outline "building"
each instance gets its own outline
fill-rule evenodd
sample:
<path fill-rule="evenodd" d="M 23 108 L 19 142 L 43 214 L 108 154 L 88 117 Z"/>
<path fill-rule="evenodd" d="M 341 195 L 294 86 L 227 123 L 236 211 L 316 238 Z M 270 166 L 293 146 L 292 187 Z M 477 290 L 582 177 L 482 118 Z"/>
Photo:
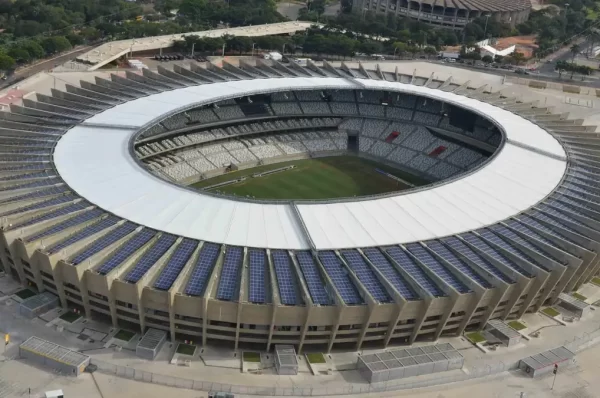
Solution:
<path fill-rule="evenodd" d="M 400 0 L 353 0 L 352 10 L 358 13 L 368 11 L 387 14 L 393 13 L 399 17 L 410 18 L 436 26 L 458 29 L 462 29 L 467 23 L 476 18 L 488 16 L 497 21 L 509 24 L 513 27 L 528 20 L 532 4 L 527 0 L 504 0 L 500 1 L 488 0 L 481 1 L 447 2 L 414 1 Z"/>
<path fill-rule="evenodd" d="M 374 69 L 322 66 L 309 62 L 307 67 L 259 60 L 251 64 L 149 70 L 87 81 L 11 106 L 11 113 L 0 112 L 0 261 L 8 275 L 59 297 L 61 306 L 82 311 L 86 316 L 144 333 L 150 328 L 165 331 L 171 340 L 191 340 L 203 344 L 219 343 L 270 350 L 276 345 L 293 345 L 296 350 L 358 349 L 426 341 L 484 327 L 490 319 L 512 319 L 556 301 L 561 293 L 572 291 L 598 273 L 597 253 L 600 241 L 597 194 L 598 164 L 592 159 L 572 153 L 597 153 L 597 139 L 586 133 L 590 128 L 551 113 L 549 109 L 464 84 Z M 322 201 L 261 201 L 189 190 L 186 185 L 206 176 L 222 174 L 228 166 L 242 167 L 350 151 L 358 156 L 385 161 L 429 179 L 433 183 L 415 190 L 372 197 Z"/>

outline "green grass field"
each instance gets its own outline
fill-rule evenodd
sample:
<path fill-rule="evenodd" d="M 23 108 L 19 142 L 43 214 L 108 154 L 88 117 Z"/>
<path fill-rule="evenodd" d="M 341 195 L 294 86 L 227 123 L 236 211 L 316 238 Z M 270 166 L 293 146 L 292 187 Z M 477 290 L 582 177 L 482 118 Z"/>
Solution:
<path fill-rule="evenodd" d="M 249 196 L 258 199 L 330 199 L 378 194 L 404 190 L 411 187 L 374 171 L 378 168 L 416 186 L 425 185 L 427 181 L 397 169 L 376 162 L 353 156 L 339 156 L 313 159 L 305 159 L 262 166 L 230 173 L 201 181 L 191 186 L 197 189 L 202 189 L 221 182 L 229 181 L 245 176 L 249 176 L 246 180 L 233 184 L 212 189 L 209 191 L 245 197 Z M 251 177 L 252 174 L 278 169 L 292 164 L 296 168 L 260 177 Z"/>

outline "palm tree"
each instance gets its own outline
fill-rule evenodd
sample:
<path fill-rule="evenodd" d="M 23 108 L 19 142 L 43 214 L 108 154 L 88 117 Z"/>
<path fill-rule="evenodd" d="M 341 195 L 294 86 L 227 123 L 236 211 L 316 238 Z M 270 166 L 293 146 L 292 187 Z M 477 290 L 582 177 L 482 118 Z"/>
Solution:
<path fill-rule="evenodd" d="M 574 44 L 570 47 L 570 51 L 572 55 L 572 63 L 574 63 L 574 60 L 577 54 L 579 54 L 581 50 L 579 45 L 578 44 Z"/>

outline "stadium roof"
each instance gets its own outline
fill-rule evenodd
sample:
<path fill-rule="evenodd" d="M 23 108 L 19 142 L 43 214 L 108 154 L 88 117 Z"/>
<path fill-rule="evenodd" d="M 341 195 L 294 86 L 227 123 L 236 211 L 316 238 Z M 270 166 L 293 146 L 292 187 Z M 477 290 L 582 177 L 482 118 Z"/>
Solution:
<path fill-rule="evenodd" d="M 93 64 L 88 70 L 92 71 L 97 69 L 130 52 L 135 52 L 156 50 L 173 46 L 174 41 L 186 36 L 196 35 L 202 37 L 221 37 L 225 35 L 242 36 L 248 36 L 252 37 L 259 36 L 292 34 L 300 31 L 304 31 L 316 24 L 308 22 L 291 21 L 287 22 L 250 26 L 210 30 L 177 34 L 114 41 L 103 44 L 77 57 L 78 61 Z"/>
<path fill-rule="evenodd" d="M 186 237 L 231 245 L 289 249 L 305 249 L 310 247 L 306 233 L 317 249 L 324 249 L 378 246 L 426 240 L 460 233 L 496 223 L 532 207 L 553 191 L 560 182 L 566 169 L 566 154 L 556 139 L 537 125 L 515 114 L 478 100 L 424 87 L 392 82 L 357 79 L 353 81 L 341 78 L 310 78 L 306 77 L 232 81 L 212 84 L 209 91 L 205 86 L 193 86 L 139 98 L 104 111 L 68 131 L 58 143 L 54 153 L 55 165 L 62 178 L 77 193 L 96 205 L 121 217 L 146 226 Z M 259 93 L 300 89 L 338 88 L 357 89 L 362 87 L 409 93 L 434 98 L 469 109 L 501 125 L 507 140 L 495 157 L 482 168 L 458 180 L 413 192 L 350 202 L 312 203 L 298 203 L 295 207 L 287 203 L 263 203 L 242 201 L 199 193 L 168 183 L 151 174 L 135 161 L 130 153 L 130 142 L 142 127 L 149 126 L 168 115 L 227 98 Z"/>

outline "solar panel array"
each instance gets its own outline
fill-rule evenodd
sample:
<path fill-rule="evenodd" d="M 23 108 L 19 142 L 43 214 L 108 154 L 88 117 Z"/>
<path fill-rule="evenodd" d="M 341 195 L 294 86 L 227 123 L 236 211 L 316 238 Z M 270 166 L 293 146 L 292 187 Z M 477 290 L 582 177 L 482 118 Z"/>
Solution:
<path fill-rule="evenodd" d="M 460 259 L 453 253 L 438 241 L 429 241 L 425 243 L 427 247 L 458 270 L 482 287 L 488 289 L 493 287 L 493 285 L 483 278 L 468 265 Z"/>
<path fill-rule="evenodd" d="M 406 245 L 407 250 L 412 254 L 425 266 L 451 287 L 461 293 L 467 293 L 471 291 L 463 282 L 459 280 L 457 276 L 453 274 L 428 252 L 426 250 L 423 246 L 417 243 Z"/>
<path fill-rule="evenodd" d="M 554 255 L 544 250 L 505 227 L 501 226 L 500 230 L 507 230 L 507 236 L 526 247 L 562 265 L 562 261 L 558 260 Z M 505 223 L 515 230 L 528 236 L 560 250 L 562 249 L 556 247 L 554 243 L 529 228 L 525 225 L 514 220 L 509 220 Z M 496 232 L 495 226 L 491 228 Z"/>
<path fill-rule="evenodd" d="M 493 243 L 507 251 L 523 259 L 524 260 L 541 268 L 547 270 L 547 267 L 542 265 L 537 261 L 533 259 L 522 251 L 518 249 L 512 244 L 498 236 L 488 229 L 478 230 L 477 232 L 488 241 Z"/>
<path fill-rule="evenodd" d="M 557 209 L 561 212 L 565 212 L 568 214 L 576 214 L 589 220 L 589 216 L 583 213 L 579 208 L 560 202 L 556 200 L 549 200 L 544 203 L 553 206 L 551 207 Z M 580 222 L 584 225 L 589 225 L 585 220 Z M 591 224 L 595 223 L 595 221 L 590 221 Z"/>
<path fill-rule="evenodd" d="M 248 300 L 253 303 L 257 303 L 262 304 L 267 302 L 266 281 L 266 255 L 264 250 L 258 249 L 249 249 L 249 256 L 248 281 L 249 287 Z"/>
<path fill-rule="evenodd" d="M 125 278 L 126 281 L 132 283 L 137 283 L 146 273 L 169 249 L 176 241 L 178 238 L 172 235 L 163 233 L 153 245 L 144 254 L 138 261 L 136 265 L 128 273 Z"/>
<path fill-rule="evenodd" d="M 446 295 L 432 280 L 414 261 L 413 259 L 409 257 L 407 253 L 399 247 L 395 246 L 384 249 L 396 263 L 400 267 L 406 272 L 426 291 L 436 297 L 442 297 Z"/>
<path fill-rule="evenodd" d="M 54 185 L 62 182 L 56 178 L 50 178 L 45 180 L 37 180 L 33 182 L 22 184 L 18 184 L 0 188 L 0 191 L 4 192 L 29 188 L 34 188 Z"/>
<path fill-rule="evenodd" d="M 369 260 L 394 287 L 404 299 L 409 301 L 414 300 L 418 300 L 419 296 L 417 294 L 409 284 L 403 277 L 390 263 L 380 250 L 375 248 L 367 248 L 362 251 Z"/>
<path fill-rule="evenodd" d="M 392 301 L 389 295 L 382 284 L 358 251 L 356 250 L 343 250 L 341 253 L 346 262 L 354 272 L 367 291 L 376 301 L 384 303 Z"/>
<path fill-rule="evenodd" d="M 325 288 L 325 281 L 323 280 L 311 253 L 307 251 L 300 251 L 295 254 L 306 283 L 313 303 L 320 305 L 331 305 L 333 302 Z"/>
<path fill-rule="evenodd" d="M 456 237 L 442 238 L 442 242 L 478 266 L 485 271 L 508 284 L 516 283 L 514 279 L 507 276 L 503 273 L 494 265 L 489 262 Z"/>
<path fill-rule="evenodd" d="M 585 228 L 589 228 L 589 226 L 581 221 L 577 219 L 573 218 L 573 216 L 566 212 L 560 211 L 553 207 L 548 206 L 543 204 L 537 206 L 545 215 L 549 215 L 551 219 L 557 219 L 567 221 L 569 222 Z M 573 230 L 571 227 L 567 227 L 574 231 L 578 234 L 582 234 L 581 232 Z M 534 217 L 538 217 L 538 213 L 536 213 Z"/>
<path fill-rule="evenodd" d="M 59 223 L 47 229 L 41 231 L 37 233 L 26 238 L 24 242 L 31 242 L 57 233 L 73 226 L 81 224 L 94 219 L 101 216 L 105 212 L 101 209 L 96 208 L 77 215 L 67 220 Z"/>
<path fill-rule="evenodd" d="M 578 187 L 574 188 L 571 188 L 558 191 L 564 194 L 563 198 L 568 198 L 569 201 L 566 203 L 576 203 L 580 206 L 587 208 L 593 211 L 598 211 L 596 210 L 600 204 L 600 198 L 592 193 Z"/>
<path fill-rule="evenodd" d="M 236 290 L 238 289 L 239 285 L 240 272 L 239 271 L 242 264 L 243 256 L 243 247 L 228 246 L 226 251 L 221 273 L 217 294 L 217 299 L 231 301 L 235 298 Z"/>
<path fill-rule="evenodd" d="M 597 211 L 591 206 L 591 203 L 585 201 L 577 200 L 569 196 L 564 195 L 554 195 L 554 197 L 558 202 L 569 205 L 572 208 L 577 209 L 581 211 L 582 208 L 593 211 Z M 575 195 L 571 192 L 571 196 Z M 588 196 L 590 194 L 585 194 Z"/>
<path fill-rule="evenodd" d="M 157 280 L 154 284 L 154 288 L 162 290 L 168 290 L 172 285 L 198 245 L 198 241 L 185 238 L 180 243 L 173 254 L 172 254 Z"/>
<path fill-rule="evenodd" d="M 507 267 L 512 269 L 518 273 L 529 278 L 533 277 L 530 273 L 524 270 L 519 266 L 499 252 L 494 248 L 484 241 L 478 236 L 471 233 L 467 233 L 460 236 L 464 239 L 464 240 L 482 252 L 490 256 Z"/>
<path fill-rule="evenodd" d="M 533 227 L 534 228 L 549 234 L 557 237 L 568 242 L 575 244 L 573 240 L 564 234 L 559 232 L 555 228 L 550 228 L 536 219 L 529 215 L 522 214 L 517 218 L 521 223 L 526 224 L 531 231 Z M 547 219 L 554 225 L 562 228 L 569 231 L 569 228 L 546 216 L 538 212 L 537 214 L 541 217 L 540 220 Z"/>
<path fill-rule="evenodd" d="M 352 305 L 363 304 L 364 302 L 360 296 L 355 286 L 350 279 L 347 272 L 343 267 L 342 263 L 333 251 L 324 251 L 317 253 L 326 272 L 332 281 L 332 282 L 345 304 Z"/>
<path fill-rule="evenodd" d="M 88 258 L 101 251 L 134 231 L 139 226 L 130 222 L 126 222 L 114 230 L 103 236 L 91 244 L 84 250 L 71 259 L 70 262 L 75 265 L 79 264 Z"/>
<path fill-rule="evenodd" d="M 28 211 L 42 209 L 42 208 L 54 206 L 67 203 L 72 201 L 76 199 L 76 198 L 70 195 L 66 195 L 48 200 L 43 201 L 35 204 L 19 208 L 0 214 L 3 217 L 14 214 L 23 213 Z"/>
<path fill-rule="evenodd" d="M 209 278 L 220 252 L 220 245 L 212 243 L 205 242 L 201 249 L 195 266 L 186 288 L 185 293 L 194 296 L 199 296 L 203 295 Z"/>
<path fill-rule="evenodd" d="M 292 263 L 288 253 L 283 250 L 272 250 L 271 254 L 279 291 L 280 300 L 283 305 L 295 305 L 300 304 L 297 292 L 295 281 L 294 271 L 292 267 Z"/>
<path fill-rule="evenodd" d="M 82 210 L 89 206 L 89 204 L 85 202 L 78 202 L 78 203 L 54 210 L 42 215 L 39 215 L 27 221 L 20 223 L 13 224 L 10 229 L 22 228 L 28 226 L 36 224 L 75 212 L 79 210 Z"/>
<path fill-rule="evenodd" d="M 105 275 L 117 267 L 131 256 L 144 245 L 152 239 L 156 235 L 156 231 L 146 228 L 145 228 L 122 245 L 114 254 L 111 258 L 106 261 L 98 270 L 98 273 Z"/>
<path fill-rule="evenodd" d="M 77 232 L 65 239 L 49 247 L 46 252 L 50 254 L 57 252 L 77 242 L 114 225 L 120 220 L 116 217 L 110 216 L 88 226 Z"/>

